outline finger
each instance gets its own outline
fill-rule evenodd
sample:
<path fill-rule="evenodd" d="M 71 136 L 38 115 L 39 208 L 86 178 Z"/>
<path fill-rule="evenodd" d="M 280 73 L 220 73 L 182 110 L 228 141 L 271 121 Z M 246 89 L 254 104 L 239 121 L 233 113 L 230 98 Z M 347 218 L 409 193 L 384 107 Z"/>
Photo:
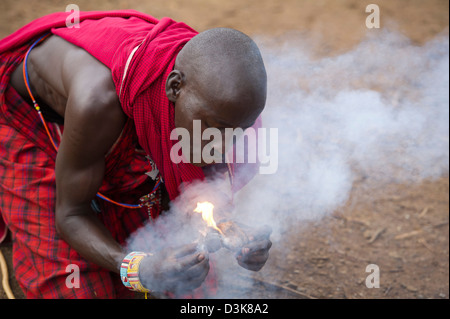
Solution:
<path fill-rule="evenodd" d="M 265 264 L 265 262 L 252 264 L 248 263 L 246 263 L 238 261 L 238 264 L 242 267 L 248 270 L 254 271 L 258 271 L 262 269 L 262 268 Z"/>
<path fill-rule="evenodd" d="M 195 289 L 201 286 L 204 281 L 206 277 L 205 275 L 203 278 L 198 278 L 187 280 L 182 281 L 178 281 L 175 285 L 176 286 L 176 290 L 175 290 L 178 295 L 183 295 L 187 293 L 191 292 Z"/>
<path fill-rule="evenodd" d="M 183 275 L 184 272 L 192 266 L 200 262 L 205 259 L 205 254 L 200 253 L 196 253 L 196 254 L 183 257 L 181 259 L 177 259 L 170 261 L 167 262 L 166 267 L 167 271 L 166 272 L 168 277 L 172 277 L 174 276 L 178 277 Z"/>
<path fill-rule="evenodd" d="M 184 283 L 184 287 L 187 291 L 191 291 L 201 286 L 205 280 L 207 274 L 206 272 L 206 275 L 201 277 L 194 278 Z"/>
<path fill-rule="evenodd" d="M 236 255 L 236 259 L 240 262 L 248 264 L 253 264 L 265 263 L 269 256 L 269 249 L 271 245 L 270 241 L 267 242 L 267 243 L 259 245 L 255 245 L 253 248 L 256 250 L 250 250 L 250 248 L 246 247 L 242 249 L 240 253 Z"/>
<path fill-rule="evenodd" d="M 204 279 L 207 275 L 210 269 L 210 264 L 208 260 L 204 259 L 203 261 L 193 266 L 185 271 L 184 275 L 187 280 L 191 280 L 193 281 L 198 280 L 203 281 Z"/>
<path fill-rule="evenodd" d="M 190 287 L 186 290 L 185 285 L 191 285 L 190 281 L 197 285 L 197 281 L 203 281 L 209 271 L 209 259 L 207 255 L 202 256 L 201 252 L 196 254 L 190 255 L 176 259 L 172 258 L 165 261 L 164 266 L 164 270 L 161 274 L 160 280 L 162 284 L 158 286 L 154 285 L 154 289 L 156 289 L 155 287 L 166 289 L 175 293 L 181 289 L 182 290 L 188 291 Z"/>
<path fill-rule="evenodd" d="M 269 256 L 268 253 L 263 253 L 265 254 L 262 254 L 250 257 L 247 257 L 239 256 L 242 257 L 237 259 L 238 264 L 242 267 L 253 271 L 257 271 L 261 269 L 265 264 L 267 261 Z"/>
<path fill-rule="evenodd" d="M 192 243 L 179 247 L 175 248 L 172 252 L 175 257 L 178 258 L 193 254 L 194 254 L 197 252 L 198 244 L 196 243 Z"/>
<path fill-rule="evenodd" d="M 244 255 L 240 255 L 236 257 L 237 260 L 241 262 L 248 263 L 258 263 L 263 262 L 268 259 L 268 252 L 266 251 L 259 251 L 261 252 L 257 252 L 250 254 Z"/>
<path fill-rule="evenodd" d="M 263 250 L 259 251 L 244 255 L 240 255 L 236 257 L 238 261 L 246 263 L 258 263 L 265 262 L 268 258 L 269 254 L 267 250 Z"/>
<path fill-rule="evenodd" d="M 201 252 L 197 251 L 193 254 L 187 255 L 183 257 L 177 258 L 177 265 L 178 271 L 183 271 L 183 272 L 197 264 L 201 264 L 204 262 L 209 262 L 208 254 L 204 252 Z"/>
<path fill-rule="evenodd" d="M 266 251 L 270 249 L 272 245 L 272 242 L 269 240 L 259 240 L 261 241 L 257 241 L 251 242 L 247 244 L 241 249 L 240 253 L 244 255 L 250 254 L 259 251 Z"/>
<path fill-rule="evenodd" d="M 193 285 L 197 287 L 201 285 L 204 281 L 208 274 L 210 269 L 210 265 L 208 261 L 201 269 L 196 269 L 192 268 L 188 270 L 187 274 L 189 278 L 188 277 L 188 281 L 192 287 L 192 285 Z"/>
<path fill-rule="evenodd" d="M 183 272 L 178 273 L 177 276 L 173 276 L 172 279 L 174 282 L 178 293 L 186 293 L 195 289 L 199 287 L 203 283 L 209 272 L 210 267 L 208 261 L 207 263 L 205 259 L 200 263 Z"/>

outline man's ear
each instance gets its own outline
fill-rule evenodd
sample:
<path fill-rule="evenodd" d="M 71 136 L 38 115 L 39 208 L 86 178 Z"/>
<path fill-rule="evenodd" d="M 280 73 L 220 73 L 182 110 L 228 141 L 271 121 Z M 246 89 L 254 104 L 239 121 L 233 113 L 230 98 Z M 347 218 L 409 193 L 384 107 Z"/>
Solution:
<path fill-rule="evenodd" d="M 181 71 L 177 70 L 173 70 L 169 75 L 166 81 L 165 90 L 166 90 L 166 94 L 168 98 L 171 102 L 175 103 L 179 95 L 181 89 L 184 84 L 185 80 L 184 74 Z"/>

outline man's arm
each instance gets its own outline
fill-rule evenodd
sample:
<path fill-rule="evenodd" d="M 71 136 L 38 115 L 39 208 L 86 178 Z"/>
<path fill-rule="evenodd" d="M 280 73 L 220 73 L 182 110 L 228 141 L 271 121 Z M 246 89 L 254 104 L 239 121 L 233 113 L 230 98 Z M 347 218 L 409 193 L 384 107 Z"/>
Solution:
<path fill-rule="evenodd" d="M 65 241 L 85 258 L 105 268 L 118 273 L 121 261 L 125 256 L 121 246 L 114 239 L 92 210 L 90 204 L 95 197 L 102 183 L 105 167 L 105 155 L 119 136 L 126 119 L 121 109 L 114 87 L 110 72 L 106 67 L 96 61 L 99 64 L 89 63 L 74 74 L 62 78 L 71 78 L 67 85 L 68 97 L 65 113 L 65 126 L 56 161 L 56 223 L 57 231 Z"/>
<path fill-rule="evenodd" d="M 104 175 L 105 164 L 104 159 L 106 153 L 119 135 L 125 120 L 116 97 L 98 99 L 95 95 L 79 99 L 76 94 L 69 98 L 67 105 L 64 131 L 56 162 L 56 183 L 57 188 L 56 221 L 57 231 L 65 241 L 86 259 L 119 274 L 121 262 L 127 253 L 123 251 L 121 245 L 115 241 L 109 232 L 95 215 L 90 206 L 91 201 L 96 195 L 101 185 Z M 140 277 L 145 286 L 157 291 L 189 291 L 201 285 L 209 271 L 209 259 L 206 252 L 197 250 L 197 244 L 193 243 L 160 252 L 154 252 L 153 256 L 143 259 L 140 268 Z M 101 88 L 99 92 L 108 92 L 111 88 L 106 80 L 106 87 Z"/>
<path fill-rule="evenodd" d="M 64 112 L 65 122 L 64 132 L 56 160 L 56 223 L 57 231 L 64 240 L 87 260 L 119 274 L 122 260 L 127 254 L 93 212 L 90 205 L 102 183 L 105 169 L 105 155 L 119 136 L 127 118 L 121 108 L 112 79 L 110 70 L 82 49 L 74 48 L 71 44 L 62 42 L 54 50 L 68 45 L 72 46 L 72 50 L 64 55 L 64 65 L 62 69 L 62 91 L 67 92 L 68 97 Z M 193 243 L 161 251 L 152 251 L 152 256 L 143 259 L 140 268 L 140 279 L 144 282 L 145 286 L 158 291 L 189 291 L 201 285 L 209 271 L 209 260 L 207 252 L 197 250 L 197 244 Z M 50 67 L 43 67 L 43 73 Z"/>

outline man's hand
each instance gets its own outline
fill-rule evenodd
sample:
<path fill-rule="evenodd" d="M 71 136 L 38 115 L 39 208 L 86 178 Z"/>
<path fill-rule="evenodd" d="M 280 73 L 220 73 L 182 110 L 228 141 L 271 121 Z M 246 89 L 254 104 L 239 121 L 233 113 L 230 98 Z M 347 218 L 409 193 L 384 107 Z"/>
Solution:
<path fill-rule="evenodd" d="M 246 234 L 249 240 L 250 241 L 241 248 L 236 255 L 237 260 L 239 265 L 249 270 L 254 271 L 259 271 L 265 264 L 269 256 L 269 250 L 272 245 L 272 243 L 269 238 L 272 231 L 271 226 L 265 226 L 256 229 L 252 228 L 242 228 Z"/>
<path fill-rule="evenodd" d="M 207 252 L 197 250 L 197 244 L 195 243 L 172 249 L 167 249 L 142 260 L 140 268 L 140 279 L 144 286 L 150 290 L 163 292 L 167 291 L 179 294 L 186 293 L 193 290 L 201 285 L 209 272 L 209 260 Z"/>

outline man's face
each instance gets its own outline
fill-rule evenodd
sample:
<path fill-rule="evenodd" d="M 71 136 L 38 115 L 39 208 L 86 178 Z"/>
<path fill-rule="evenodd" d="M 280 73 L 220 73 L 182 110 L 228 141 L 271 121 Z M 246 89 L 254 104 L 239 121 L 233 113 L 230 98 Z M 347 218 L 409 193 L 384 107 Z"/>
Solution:
<path fill-rule="evenodd" d="M 225 154 L 225 149 L 227 146 L 225 143 L 225 128 L 240 128 L 245 129 L 253 125 L 260 112 L 251 112 L 249 107 L 245 105 L 238 105 L 241 103 L 231 102 L 226 103 L 204 96 L 200 90 L 192 90 L 186 89 L 181 91 L 175 103 L 175 127 L 185 129 L 189 132 L 190 140 L 190 158 L 188 159 L 193 165 L 201 167 L 207 165 L 204 161 L 202 155 L 194 157 L 194 152 L 199 150 L 194 148 L 194 138 L 203 136 L 203 132 L 208 128 L 217 128 L 221 133 L 221 140 L 219 141 L 211 137 L 205 140 L 201 139 L 201 144 L 200 151 L 214 139 L 214 143 L 221 143 L 214 149 L 220 150 L 221 154 Z M 200 134 L 194 135 L 194 120 L 200 120 Z M 195 158 L 201 158 L 201 162 L 195 162 Z M 247 112 L 242 110 L 248 110 Z"/>

